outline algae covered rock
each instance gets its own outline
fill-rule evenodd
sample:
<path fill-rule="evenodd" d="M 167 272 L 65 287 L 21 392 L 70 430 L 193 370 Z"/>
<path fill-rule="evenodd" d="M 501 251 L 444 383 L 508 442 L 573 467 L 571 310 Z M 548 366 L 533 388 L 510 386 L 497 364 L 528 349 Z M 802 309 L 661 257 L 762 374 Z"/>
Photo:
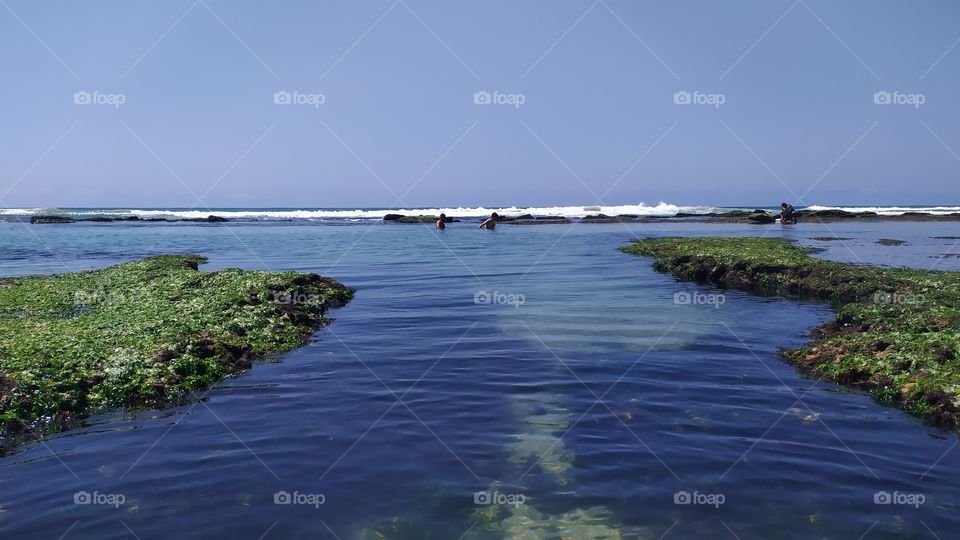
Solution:
<path fill-rule="evenodd" d="M 759 224 L 771 224 L 776 222 L 776 218 L 774 215 L 764 211 L 752 213 L 746 216 L 746 218 L 750 223 Z"/>
<path fill-rule="evenodd" d="M 861 388 L 883 403 L 897 406 L 947 429 L 960 428 L 960 273 L 904 268 L 889 268 L 840 263 L 809 257 L 810 250 L 779 238 L 645 238 L 621 249 L 628 253 L 655 257 L 654 269 L 671 273 L 683 280 L 696 281 L 768 295 L 778 295 L 831 303 L 837 310 L 836 319 L 813 330 L 814 343 L 782 354 L 801 369 L 822 378 Z"/>
<path fill-rule="evenodd" d="M 229 269 L 201 273 L 197 267 L 207 259 L 193 255 L 159 256 L 87 272 L 5 279 L 0 287 L 0 422 L 7 433 L 24 429 L 25 425 L 43 419 L 54 422 L 85 414 L 88 409 L 161 404 L 196 389 L 207 388 L 229 374 L 248 368 L 253 359 L 292 349 L 302 344 L 318 327 L 328 322 L 324 313 L 349 301 L 354 291 L 333 280 L 313 274 L 293 272 L 264 272 Z"/>

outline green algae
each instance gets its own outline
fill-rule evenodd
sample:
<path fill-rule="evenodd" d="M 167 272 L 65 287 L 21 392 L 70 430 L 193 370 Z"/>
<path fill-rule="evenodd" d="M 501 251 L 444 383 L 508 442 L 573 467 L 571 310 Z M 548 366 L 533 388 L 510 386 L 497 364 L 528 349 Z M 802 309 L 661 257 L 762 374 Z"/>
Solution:
<path fill-rule="evenodd" d="M 902 240 L 894 239 L 889 239 L 883 238 L 885 239 L 879 239 L 876 243 L 881 245 L 888 246 L 898 246 L 903 245 L 908 243 Z"/>
<path fill-rule="evenodd" d="M 618 540 L 622 538 L 619 529 L 609 525 L 610 512 L 602 507 L 579 509 L 554 515 L 545 514 L 528 505 L 517 506 L 488 506 L 476 511 L 471 517 L 477 525 L 462 538 L 472 540 L 491 537 L 528 540 L 543 540 L 559 538 L 575 540 Z"/>
<path fill-rule="evenodd" d="M 587 540 L 620 540 L 623 536 L 619 529 L 608 525 L 612 513 L 602 507 L 595 507 L 554 514 L 545 514 L 528 505 L 504 506 L 491 505 L 479 507 L 470 515 L 463 533 L 458 536 L 445 536 L 427 531 L 419 521 L 406 517 L 396 516 L 385 520 L 381 523 L 360 528 L 356 537 L 362 540 L 383 540 L 453 538 L 464 540 L 480 540 L 494 538 L 517 540 L 548 540 L 552 539 Z M 637 540 L 644 538 L 633 535 Z"/>
<path fill-rule="evenodd" d="M 476 540 L 490 538 L 529 539 L 563 538 L 588 540 L 621 539 L 619 529 L 609 523 L 612 513 L 604 507 L 578 508 L 554 514 L 545 513 L 535 508 L 535 503 L 522 487 L 512 487 L 505 492 L 499 482 L 492 482 L 486 489 L 486 493 L 503 493 L 515 497 L 515 504 L 478 504 L 474 497 L 474 510 L 466 518 L 462 540 Z M 517 478 L 533 477 L 537 475 L 555 485 L 569 489 L 575 456 L 564 444 L 563 437 L 571 426 L 573 413 L 562 404 L 560 395 L 548 391 L 510 397 L 510 415 L 519 425 L 508 448 L 507 460 L 512 466 Z M 423 530 L 422 522 L 430 516 L 408 515 L 394 517 L 360 528 L 359 538 L 366 540 L 396 540 L 408 538 L 435 538 L 434 534 Z M 437 512 L 441 510 L 440 505 L 434 500 Z M 452 499 L 463 497 L 455 494 Z"/>
<path fill-rule="evenodd" d="M 555 476 L 555 484 L 566 485 L 569 481 L 566 475 L 573 466 L 574 456 L 564 445 L 562 437 L 570 427 L 570 418 L 574 415 L 559 402 L 559 395 L 545 393 L 540 393 L 512 398 L 513 416 L 520 419 L 520 429 L 515 435 L 508 461 L 513 464 L 524 465 L 532 463 L 543 473 Z"/>
<path fill-rule="evenodd" d="M 253 359 L 299 347 L 324 322 L 325 310 L 348 303 L 354 292 L 333 280 L 312 274 L 289 272 L 264 272 L 229 269 L 201 273 L 197 266 L 207 260 L 190 254 L 154 257 L 87 272 L 0 280 L 0 420 L 6 433 L 14 433 L 33 423 L 65 420 L 96 409 L 149 405 L 174 400 L 193 390 L 208 388 L 224 377 L 250 367 Z"/>
<path fill-rule="evenodd" d="M 682 280 L 700 282 L 757 293 L 828 302 L 838 310 L 835 320 L 813 330 L 814 341 L 807 347 L 782 351 L 785 358 L 816 376 L 866 390 L 883 403 L 897 406 L 947 429 L 956 429 L 960 423 L 958 396 L 960 392 L 960 273 L 901 268 L 871 267 L 820 260 L 809 256 L 810 251 L 785 240 L 768 238 L 645 238 L 621 249 L 627 253 L 655 257 L 654 269 L 673 274 Z"/>

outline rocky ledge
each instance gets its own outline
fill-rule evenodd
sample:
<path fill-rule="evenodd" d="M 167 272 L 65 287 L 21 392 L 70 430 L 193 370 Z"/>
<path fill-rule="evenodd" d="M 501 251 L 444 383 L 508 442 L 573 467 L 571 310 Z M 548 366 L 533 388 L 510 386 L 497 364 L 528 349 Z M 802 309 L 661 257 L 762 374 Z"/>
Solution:
<path fill-rule="evenodd" d="M 66 224 L 82 222 L 107 223 L 126 222 L 142 222 L 147 223 L 162 222 L 166 223 L 177 222 L 217 223 L 230 221 L 228 219 L 215 215 L 211 215 L 205 218 L 180 218 L 176 219 L 154 218 L 141 218 L 137 216 L 121 217 L 117 217 L 97 216 L 85 218 L 74 218 L 66 216 L 54 215 L 37 215 L 30 218 L 30 224 Z"/>

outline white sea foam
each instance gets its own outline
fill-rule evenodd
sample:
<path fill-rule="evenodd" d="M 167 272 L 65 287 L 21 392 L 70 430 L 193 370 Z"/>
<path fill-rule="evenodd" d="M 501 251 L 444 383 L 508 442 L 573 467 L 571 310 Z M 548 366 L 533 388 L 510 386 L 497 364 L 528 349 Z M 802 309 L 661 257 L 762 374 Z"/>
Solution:
<path fill-rule="evenodd" d="M 10 209 L 0 209 L 0 215 L 21 216 L 25 216 L 34 215 L 42 213 L 42 209 L 33 209 L 15 208 Z"/>
<path fill-rule="evenodd" d="M 387 209 L 205 209 L 201 210 L 165 209 L 77 209 L 65 210 L 43 209 L 0 209 L 0 215 L 35 215 L 45 213 L 78 216 L 107 215 L 118 217 L 137 216 L 144 218 L 177 218 L 181 219 L 204 218 L 212 214 L 231 219 L 275 220 L 380 219 L 389 213 L 409 216 L 445 214 L 449 217 L 460 218 L 485 217 L 494 212 L 507 216 L 527 215 L 546 216 L 580 217 L 602 213 L 607 215 L 630 214 L 645 216 L 673 216 L 680 212 L 699 214 L 723 210 L 719 208 L 706 206 L 679 206 L 661 202 L 653 207 L 642 203 L 635 205 L 606 206 L 602 205 L 590 206 L 520 207 L 458 207 Z"/>

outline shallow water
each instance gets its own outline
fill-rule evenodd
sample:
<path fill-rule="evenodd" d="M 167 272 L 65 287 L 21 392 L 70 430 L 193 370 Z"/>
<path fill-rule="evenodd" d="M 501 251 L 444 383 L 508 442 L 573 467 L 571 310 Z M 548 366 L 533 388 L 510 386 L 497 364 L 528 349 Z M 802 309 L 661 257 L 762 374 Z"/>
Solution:
<path fill-rule="evenodd" d="M 357 295 L 308 346 L 263 363 L 178 408 L 99 415 L 66 432 L 18 447 L 0 461 L 0 537 L 92 538 L 230 536 L 236 538 L 455 538 L 541 537 L 708 538 L 879 538 L 948 537 L 960 524 L 957 438 L 865 397 L 800 375 L 776 356 L 777 348 L 802 343 L 810 328 L 833 317 L 829 306 L 766 298 L 683 283 L 653 271 L 648 260 L 622 254 L 615 249 L 635 236 L 717 234 L 788 236 L 827 250 L 819 255 L 836 260 L 960 270 L 955 241 L 932 236 L 960 236 L 958 223 L 864 223 L 762 227 L 706 224 L 502 226 L 492 233 L 456 223 L 440 233 L 421 225 L 328 226 L 304 223 L 207 225 L 93 224 L 46 226 L 0 223 L 0 276 L 96 268 L 160 252 L 195 252 L 211 258 L 204 270 L 232 267 L 306 270 L 328 275 L 358 289 Z M 923 495 L 919 506 L 874 504 L 876 492 Z M 516 505 L 475 505 L 477 491 L 494 491 Z M 74 503 L 79 491 L 105 502 L 123 500 L 119 506 Z M 274 504 L 277 492 L 297 493 L 299 501 L 324 504 Z M 715 505 L 674 503 L 679 491 Z M 675 304 L 678 292 L 710 304 Z M 878 238 L 906 239 L 908 246 L 880 246 Z M 853 240 L 820 242 L 809 237 L 837 235 Z"/>

